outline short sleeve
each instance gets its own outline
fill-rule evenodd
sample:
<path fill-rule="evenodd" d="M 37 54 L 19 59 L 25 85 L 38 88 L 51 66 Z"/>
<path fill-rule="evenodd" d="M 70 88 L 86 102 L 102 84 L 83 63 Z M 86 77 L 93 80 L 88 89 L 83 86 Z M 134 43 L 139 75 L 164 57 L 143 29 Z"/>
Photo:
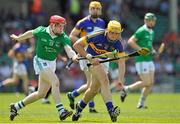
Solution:
<path fill-rule="evenodd" d="M 140 39 L 142 34 L 142 29 L 141 31 L 140 29 L 136 31 L 133 35 L 136 39 Z"/>
<path fill-rule="evenodd" d="M 83 21 L 79 20 L 81 21 L 78 21 L 75 27 L 75 28 L 79 30 L 83 29 L 84 23 L 83 25 Z"/>
<path fill-rule="evenodd" d="M 63 39 L 62 45 L 63 47 L 67 45 L 71 46 L 71 42 L 69 38 L 66 34 L 64 34 Z"/>
<path fill-rule="evenodd" d="M 41 26 L 37 27 L 37 28 L 33 30 L 33 34 L 36 38 L 40 32 L 41 32 L 43 28 L 44 27 Z"/>

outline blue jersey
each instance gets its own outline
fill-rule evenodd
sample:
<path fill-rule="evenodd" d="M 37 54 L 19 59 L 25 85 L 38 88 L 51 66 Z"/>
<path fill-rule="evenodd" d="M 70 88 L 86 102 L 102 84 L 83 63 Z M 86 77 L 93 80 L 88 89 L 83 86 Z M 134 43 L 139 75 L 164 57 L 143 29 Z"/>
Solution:
<path fill-rule="evenodd" d="M 114 41 L 109 41 L 106 35 L 105 36 L 105 32 L 104 30 L 102 31 L 98 31 L 100 32 L 93 33 L 88 36 L 86 36 L 86 42 L 88 43 L 87 50 L 86 48 L 87 53 L 89 53 L 94 56 L 97 55 L 103 54 L 107 52 L 111 52 L 115 50 L 118 52 L 123 52 L 123 50 L 124 52 L 123 47 L 120 40 Z"/>
<path fill-rule="evenodd" d="M 94 22 L 90 17 L 91 16 L 88 16 L 84 18 L 79 21 L 78 22 L 75 27 L 77 30 L 81 30 L 80 37 L 82 37 L 92 32 L 100 29 L 104 29 L 105 28 L 105 24 L 104 20 L 103 20 L 99 18 L 96 18 L 98 19 Z"/>
<path fill-rule="evenodd" d="M 16 45 L 15 43 L 14 50 L 16 53 L 23 53 L 27 51 L 28 47 L 26 44 L 18 43 Z"/>
<path fill-rule="evenodd" d="M 16 44 L 15 44 L 14 48 L 13 48 L 15 53 L 20 53 L 24 54 L 26 51 L 27 53 L 28 45 L 22 43 L 18 43 Z M 29 64 L 29 63 L 27 58 L 23 58 L 25 59 L 22 61 L 23 65 L 24 63 L 27 69 Z"/>

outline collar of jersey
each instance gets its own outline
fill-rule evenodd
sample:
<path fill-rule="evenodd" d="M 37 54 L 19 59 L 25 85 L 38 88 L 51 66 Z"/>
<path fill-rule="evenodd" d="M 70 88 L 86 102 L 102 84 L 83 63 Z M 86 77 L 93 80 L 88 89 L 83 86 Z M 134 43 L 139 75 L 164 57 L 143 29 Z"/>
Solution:
<path fill-rule="evenodd" d="M 94 23 L 97 23 L 98 17 L 95 22 L 94 22 L 90 16 L 89 14 L 88 19 Z"/>
<path fill-rule="evenodd" d="M 52 37 L 50 38 L 54 38 L 53 39 L 57 37 L 56 35 L 51 35 L 50 31 L 50 27 L 49 25 L 46 29 L 46 32 Z"/>
<path fill-rule="evenodd" d="M 153 30 L 148 28 L 146 24 L 144 26 L 145 30 L 146 30 L 150 33 L 152 33 Z"/>

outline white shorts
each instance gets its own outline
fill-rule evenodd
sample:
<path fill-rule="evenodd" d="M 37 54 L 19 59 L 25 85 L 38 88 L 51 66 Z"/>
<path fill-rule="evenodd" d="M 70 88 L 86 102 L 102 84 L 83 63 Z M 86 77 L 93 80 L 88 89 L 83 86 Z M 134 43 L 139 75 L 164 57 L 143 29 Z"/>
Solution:
<path fill-rule="evenodd" d="M 88 60 L 79 60 L 79 65 L 81 70 L 83 71 L 88 68 L 87 65 L 89 62 Z"/>
<path fill-rule="evenodd" d="M 89 62 L 88 60 L 79 60 L 80 69 L 83 71 L 88 68 L 87 65 Z M 102 64 L 104 67 L 106 72 L 108 73 L 109 67 L 109 62 L 104 63 Z"/>
<path fill-rule="evenodd" d="M 41 74 L 39 73 L 45 69 L 46 68 L 48 68 L 51 69 L 54 73 L 56 69 L 56 60 L 53 61 L 45 60 L 42 59 L 37 57 L 36 55 L 33 60 L 33 67 L 34 65 L 35 74 Z"/>
<path fill-rule="evenodd" d="M 23 63 L 14 62 L 13 67 L 13 73 L 14 73 L 20 76 L 23 75 L 27 75 L 27 70 L 25 64 Z"/>
<path fill-rule="evenodd" d="M 137 62 L 135 65 L 136 69 L 139 75 L 140 74 L 145 73 L 149 73 L 151 71 L 155 71 L 155 67 L 153 62 L 151 61 L 149 62 Z"/>
<path fill-rule="evenodd" d="M 103 65 L 106 72 L 107 74 L 109 71 L 109 62 L 106 62 L 101 65 Z"/>

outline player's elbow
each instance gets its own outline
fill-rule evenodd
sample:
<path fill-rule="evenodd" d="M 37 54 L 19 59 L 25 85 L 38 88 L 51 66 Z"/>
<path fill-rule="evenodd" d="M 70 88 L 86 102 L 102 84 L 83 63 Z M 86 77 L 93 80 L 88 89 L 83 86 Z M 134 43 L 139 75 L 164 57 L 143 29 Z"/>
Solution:
<path fill-rule="evenodd" d="M 72 43 L 74 44 L 78 39 L 78 37 L 76 35 L 70 34 L 69 37 Z"/>
<path fill-rule="evenodd" d="M 129 37 L 128 44 L 131 44 L 135 42 L 135 40 L 132 36 L 130 39 Z"/>
<path fill-rule="evenodd" d="M 74 40 L 72 35 L 69 35 L 69 37 L 72 43 L 74 43 Z"/>
<path fill-rule="evenodd" d="M 15 51 L 11 50 L 8 52 L 8 57 L 11 58 L 13 58 L 15 53 L 13 52 Z"/>
<path fill-rule="evenodd" d="M 77 51 L 79 45 L 80 44 L 76 42 L 76 43 L 73 44 L 73 48 Z"/>
<path fill-rule="evenodd" d="M 127 43 L 129 44 L 133 43 L 133 42 L 130 38 Z"/>

